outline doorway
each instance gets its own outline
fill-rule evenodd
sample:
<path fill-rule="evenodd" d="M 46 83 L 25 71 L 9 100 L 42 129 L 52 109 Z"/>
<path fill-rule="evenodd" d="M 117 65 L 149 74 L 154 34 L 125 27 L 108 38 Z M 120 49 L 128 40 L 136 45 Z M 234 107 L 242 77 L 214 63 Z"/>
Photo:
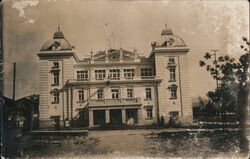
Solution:
<path fill-rule="evenodd" d="M 93 111 L 94 121 L 94 125 L 100 125 L 105 124 L 105 110 L 95 110 Z"/>
<path fill-rule="evenodd" d="M 122 124 L 122 114 L 121 109 L 113 109 L 115 110 L 110 110 L 110 123 L 113 124 Z"/>
<path fill-rule="evenodd" d="M 138 109 L 126 109 L 126 123 L 129 125 L 133 125 L 138 123 Z"/>

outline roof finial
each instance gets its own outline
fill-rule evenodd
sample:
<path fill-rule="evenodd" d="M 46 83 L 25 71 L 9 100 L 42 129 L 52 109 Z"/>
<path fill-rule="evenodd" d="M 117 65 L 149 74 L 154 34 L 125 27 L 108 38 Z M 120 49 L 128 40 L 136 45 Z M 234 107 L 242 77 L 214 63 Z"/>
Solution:
<path fill-rule="evenodd" d="M 161 34 L 162 36 L 165 35 L 173 35 L 173 33 L 171 29 L 169 27 L 168 29 L 167 22 L 167 18 L 166 16 L 165 23 L 165 29 L 163 29 Z"/>
<path fill-rule="evenodd" d="M 167 18 L 166 16 L 165 25 L 166 30 L 167 28 Z"/>
<path fill-rule="evenodd" d="M 60 16 L 58 16 L 58 33 L 60 30 Z"/>
<path fill-rule="evenodd" d="M 92 48 L 90 52 L 91 54 L 91 58 L 93 58 L 93 52 Z"/>

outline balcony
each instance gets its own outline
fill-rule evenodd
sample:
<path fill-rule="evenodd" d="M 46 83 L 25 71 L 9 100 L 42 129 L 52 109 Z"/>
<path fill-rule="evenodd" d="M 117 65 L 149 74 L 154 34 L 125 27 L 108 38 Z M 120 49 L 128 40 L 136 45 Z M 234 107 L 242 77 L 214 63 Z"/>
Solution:
<path fill-rule="evenodd" d="M 136 76 L 129 78 L 121 77 L 118 79 L 110 79 L 106 78 L 99 80 L 98 80 L 94 78 L 87 79 L 85 80 L 69 79 L 67 82 L 68 85 L 79 85 L 96 84 L 103 84 L 107 85 L 117 83 L 115 84 L 122 83 L 133 83 L 137 82 L 141 83 L 146 82 L 161 82 L 161 78 L 160 78 L 156 76 Z"/>
<path fill-rule="evenodd" d="M 68 82 L 71 83 L 76 83 L 89 82 L 89 79 L 69 79 Z"/>
<path fill-rule="evenodd" d="M 141 76 L 141 79 L 155 79 L 157 77 L 155 76 Z"/>
<path fill-rule="evenodd" d="M 177 66 L 175 62 L 168 62 L 167 68 L 168 67 L 173 67 Z"/>
<path fill-rule="evenodd" d="M 56 71 L 60 71 L 60 68 L 56 66 L 52 66 L 51 68 L 51 72 Z"/>
<path fill-rule="evenodd" d="M 142 103 L 141 104 L 141 99 L 139 98 L 122 98 L 120 99 L 93 99 L 89 100 L 89 106 L 91 107 L 95 106 L 99 107 L 104 106 L 104 107 L 109 106 L 121 106 L 134 105 L 132 106 L 137 105 L 141 105 Z"/>
<path fill-rule="evenodd" d="M 104 78 L 91 78 L 90 80 L 91 82 L 102 81 L 119 81 L 134 80 L 149 79 L 157 79 L 157 76 L 132 76 L 134 77 L 130 76 L 132 77 L 120 77 Z M 69 82 L 89 82 L 89 79 L 70 79 Z"/>

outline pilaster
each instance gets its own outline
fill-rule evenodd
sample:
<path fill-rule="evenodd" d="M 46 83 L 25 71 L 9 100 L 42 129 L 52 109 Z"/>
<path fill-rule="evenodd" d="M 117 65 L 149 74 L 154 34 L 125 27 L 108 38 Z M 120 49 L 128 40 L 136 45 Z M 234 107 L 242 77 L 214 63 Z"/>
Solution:
<path fill-rule="evenodd" d="M 126 123 L 126 113 L 124 107 L 122 110 L 122 123 Z"/>
<path fill-rule="evenodd" d="M 89 127 L 93 127 L 94 123 L 94 122 L 93 119 L 94 121 L 93 114 L 93 110 L 89 110 Z"/>
<path fill-rule="evenodd" d="M 106 123 L 109 123 L 110 121 L 110 114 L 109 109 L 106 109 L 105 111 L 105 115 Z"/>

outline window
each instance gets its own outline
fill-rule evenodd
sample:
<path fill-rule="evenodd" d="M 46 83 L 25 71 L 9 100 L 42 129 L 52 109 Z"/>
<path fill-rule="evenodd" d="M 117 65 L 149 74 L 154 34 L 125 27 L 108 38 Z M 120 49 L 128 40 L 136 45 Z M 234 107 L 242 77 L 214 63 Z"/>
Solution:
<path fill-rule="evenodd" d="M 146 91 L 146 99 L 151 99 L 152 97 L 151 92 L 151 88 L 147 88 L 145 89 Z"/>
<path fill-rule="evenodd" d="M 53 68 L 59 68 L 59 63 L 57 62 L 53 62 Z"/>
<path fill-rule="evenodd" d="M 170 74 L 170 81 L 175 81 L 176 79 L 176 68 L 175 67 L 171 67 L 169 68 Z"/>
<path fill-rule="evenodd" d="M 118 99 L 119 97 L 119 89 L 111 89 L 112 95 L 112 99 Z"/>
<path fill-rule="evenodd" d="M 170 116 L 170 117 L 175 118 L 179 116 L 179 112 L 177 111 L 171 111 L 173 112 L 169 112 Z"/>
<path fill-rule="evenodd" d="M 169 62 L 170 64 L 174 64 L 175 62 L 175 61 L 174 57 L 169 57 Z"/>
<path fill-rule="evenodd" d="M 53 103 L 59 103 L 59 92 L 53 92 Z"/>
<path fill-rule="evenodd" d="M 95 79 L 98 80 L 104 80 L 106 76 L 106 71 L 104 70 L 95 70 Z"/>
<path fill-rule="evenodd" d="M 59 71 L 55 71 L 54 73 L 53 71 L 53 85 L 59 85 Z"/>
<path fill-rule="evenodd" d="M 79 90 L 78 93 L 79 101 L 84 101 L 84 91 L 83 90 Z"/>
<path fill-rule="evenodd" d="M 112 80 L 120 80 L 120 70 L 118 69 L 112 69 L 110 70 L 109 71 L 109 78 Z"/>
<path fill-rule="evenodd" d="M 172 85 L 169 87 L 171 95 L 170 93 L 170 99 L 176 99 L 177 97 L 177 86 L 176 85 Z"/>
<path fill-rule="evenodd" d="M 53 42 L 52 49 L 53 50 L 60 50 L 61 49 L 60 44 L 61 43 L 57 41 L 56 40 L 54 44 Z"/>
<path fill-rule="evenodd" d="M 103 89 L 98 89 L 97 92 L 97 99 L 102 99 L 103 97 Z"/>
<path fill-rule="evenodd" d="M 80 70 L 82 71 L 77 71 L 77 81 L 88 81 L 88 71 L 86 70 Z"/>
<path fill-rule="evenodd" d="M 152 77 L 153 75 L 152 68 L 142 68 L 141 71 L 141 77 L 144 78 Z"/>
<path fill-rule="evenodd" d="M 133 98 L 133 89 L 132 88 L 128 88 L 127 91 L 127 98 Z"/>
<path fill-rule="evenodd" d="M 147 117 L 148 118 L 152 118 L 153 117 L 152 108 L 148 108 L 146 109 Z"/>
<path fill-rule="evenodd" d="M 177 92 L 176 94 L 177 90 L 175 89 L 171 89 L 171 99 L 176 99 L 177 97 Z"/>
<path fill-rule="evenodd" d="M 124 78 L 127 79 L 133 79 L 135 70 L 133 69 L 125 69 L 123 70 L 124 74 Z"/>

